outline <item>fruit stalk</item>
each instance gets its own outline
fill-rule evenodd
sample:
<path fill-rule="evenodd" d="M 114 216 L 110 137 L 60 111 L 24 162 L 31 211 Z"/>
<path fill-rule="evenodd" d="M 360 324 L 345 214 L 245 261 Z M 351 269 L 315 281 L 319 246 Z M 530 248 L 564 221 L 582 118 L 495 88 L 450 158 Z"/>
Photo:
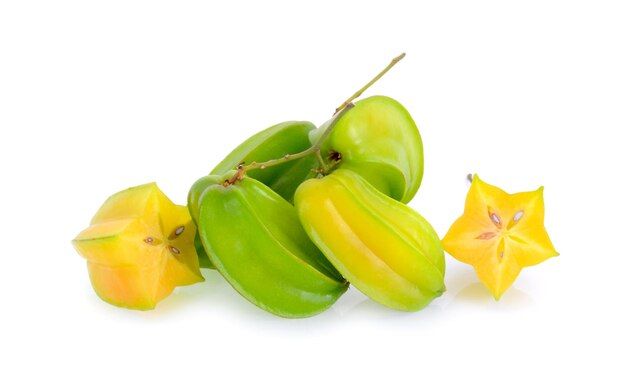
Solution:
<path fill-rule="evenodd" d="M 306 150 L 292 154 L 288 154 L 283 157 L 262 162 L 253 162 L 248 165 L 240 165 L 238 168 L 238 172 L 235 174 L 233 182 L 241 177 L 248 171 L 256 169 L 263 169 L 281 164 L 287 162 L 299 159 L 313 154 L 317 155 L 320 151 L 321 145 L 331 133 L 335 124 L 343 114 L 352 108 L 355 104 L 347 104 L 340 112 L 333 117 L 333 120 L 322 136 L 316 141 L 316 143 Z M 325 165 L 322 161 L 319 166 L 325 167 Z M 229 179 L 227 182 L 231 183 Z M 322 159 L 319 156 L 318 159 Z"/>
<path fill-rule="evenodd" d="M 355 105 L 351 102 L 361 96 L 363 92 L 369 88 L 381 78 L 393 67 L 407 55 L 403 53 L 396 57 L 380 72 L 373 78 L 339 106 L 335 110 L 331 123 L 328 127 L 315 143 L 309 148 L 300 152 L 292 154 L 288 154 L 282 157 L 262 162 L 253 162 L 248 165 L 238 165 L 237 171 L 233 177 L 224 183 L 232 184 L 242 179 L 247 171 L 258 169 L 263 169 L 281 164 L 315 154 L 318 159 L 321 173 L 325 173 L 328 169 L 320 153 L 321 147 L 324 142 L 332 132 L 333 128 L 338 120 L 349 110 Z"/>
<path fill-rule="evenodd" d="M 394 66 L 407 55 L 403 53 L 393 59 L 384 69 L 365 85 L 345 101 L 340 106 L 336 108 L 335 113 L 336 114 L 343 109 L 348 105 L 354 100 L 362 95 L 362 93 L 366 90 L 376 82 Z"/>

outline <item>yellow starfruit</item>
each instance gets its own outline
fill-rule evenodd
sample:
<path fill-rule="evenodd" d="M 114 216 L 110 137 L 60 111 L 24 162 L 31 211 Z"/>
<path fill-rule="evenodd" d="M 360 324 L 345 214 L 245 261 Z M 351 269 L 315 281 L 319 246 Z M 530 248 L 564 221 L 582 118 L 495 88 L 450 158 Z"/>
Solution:
<path fill-rule="evenodd" d="M 170 294 L 175 287 L 203 281 L 194 244 L 194 238 L 196 230 L 186 206 L 175 205 L 158 187 L 154 182 L 125 190 L 113 195 L 105 202 L 92 219 L 90 226 L 79 234 L 73 241 L 74 248 L 86 259 L 92 286 L 100 298 L 113 305 L 134 309 L 146 310 L 154 308 L 156 304 Z"/>
<path fill-rule="evenodd" d="M 478 176 L 474 174 L 471 186 L 467 195 L 463 215 L 455 221 L 442 241 L 444 249 L 455 258 L 474 267 L 480 280 L 490 291 L 497 301 L 511 285 L 524 267 L 535 265 L 551 257 L 558 255 L 544 227 L 544 211 L 543 186 L 534 191 L 510 194 L 481 180 Z"/>

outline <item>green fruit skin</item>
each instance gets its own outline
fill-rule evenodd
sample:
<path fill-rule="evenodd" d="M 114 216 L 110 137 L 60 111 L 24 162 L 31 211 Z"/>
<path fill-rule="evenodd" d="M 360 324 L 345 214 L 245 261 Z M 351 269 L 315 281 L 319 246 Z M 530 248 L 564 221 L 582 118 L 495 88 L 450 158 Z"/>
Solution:
<path fill-rule="evenodd" d="M 373 96 L 357 102 L 354 107 L 341 116 L 330 135 L 322 146 L 322 155 L 328 159 L 333 152 L 341 153 L 341 157 L 338 167 L 356 172 L 383 193 L 397 200 L 405 203 L 411 200 L 419 188 L 423 173 L 423 147 L 421 137 L 417 126 L 408 112 L 398 101 L 385 96 Z M 310 133 L 310 142 L 316 142 L 329 122 Z"/>
<path fill-rule="evenodd" d="M 194 237 L 194 246 L 198 257 L 199 263 L 200 268 L 204 268 L 215 269 L 215 267 L 210 260 L 202 244 L 201 239 L 197 231 Z"/>
<path fill-rule="evenodd" d="M 383 194 L 356 173 L 345 169 L 339 169 L 324 178 L 307 180 L 298 189 L 295 195 L 295 206 L 302 224 L 309 237 L 346 279 L 358 289 L 375 301 L 394 309 L 406 311 L 420 310 L 444 292 L 445 259 L 442 246 L 436 232 L 423 217 L 406 205 Z"/>
<path fill-rule="evenodd" d="M 211 174 L 220 175 L 234 169 L 241 163 L 249 164 L 253 162 L 261 162 L 273 159 L 277 159 L 289 154 L 297 153 L 307 149 L 311 146 L 309 139 L 309 133 L 317 128 L 308 121 L 288 121 L 273 126 L 257 133 L 243 142 L 229 154 L 212 170 Z M 298 185 L 306 179 L 313 176 L 311 169 L 315 168 L 316 160 L 312 155 L 304 158 L 264 169 L 250 170 L 247 175 L 262 182 L 288 201 L 292 201 L 294 193 Z"/>
<path fill-rule="evenodd" d="M 234 169 L 241 163 L 249 164 L 255 161 L 260 162 L 283 157 L 284 155 L 297 153 L 310 147 L 309 133 L 316 128 L 312 123 L 304 121 L 288 121 L 273 126 L 255 134 L 242 143 L 230 153 L 211 171 L 212 175 L 220 176 Z M 291 202 L 296 189 L 299 184 L 314 174 L 310 171 L 315 167 L 316 162 L 313 156 L 289 162 L 284 164 L 265 169 L 251 170 L 247 175 L 260 181 L 270 187 L 285 199 Z M 204 177 L 195 182 L 189 192 L 188 201 L 188 206 L 192 217 L 197 224 L 200 197 L 208 185 L 216 182 L 214 178 Z M 196 234 L 195 243 L 201 267 L 215 269 L 203 248 L 198 234 Z"/>
<path fill-rule="evenodd" d="M 211 262 L 230 284 L 244 297 L 259 307 L 276 315 L 289 318 L 308 317 L 326 310 L 347 290 L 347 283 L 309 239 L 300 224 L 294 207 L 267 186 L 257 180 L 247 177 L 230 186 L 224 186 L 222 181 L 232 176 L 232 171 L 218 180 L 201 194 L 198 216 L 198 232 Z"/>
<path fill-rule="evenodd" d="M 188 194 L 187 206 L 193 221 L 196 226 L 198 226 L 198 220 L 199 204 L 200 198 L 205 189 L 210 186 L 213 185 L 220 180 L 220 176 L 206 176 L 197 180 L 192 186 Z M 194 239 L 194 244 L 198 257 L 200 268 L 206 268 L 215 269 L 215 267 L 210 260 L 202 244 L 199 233 L 197 230 Z"/>

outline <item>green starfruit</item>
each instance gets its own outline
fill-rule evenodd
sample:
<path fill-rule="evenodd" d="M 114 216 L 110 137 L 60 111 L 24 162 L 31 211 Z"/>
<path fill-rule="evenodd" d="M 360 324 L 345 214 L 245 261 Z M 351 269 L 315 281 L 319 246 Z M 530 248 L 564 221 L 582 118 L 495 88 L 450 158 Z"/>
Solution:
<path fill-rule="evenodd" d="M 304 317 L 314 315 L 330 307 L 347 288 L 347 283 L 309 239 L 300 224 L 294 207 L 266 185 L 250 177 L 233 178 L 234 171 L 222 176 L 206 176 L 207 186 L 199 198 L 199 208 L 197 214 L 198 232 L 211 262 L 230 284 L 242 295 L 257 306 L 274 314 L 285 317 Z"/>
<path fill-rule="evenodd" d="M 243 142 L 233 150 L 211 171 L 211 175 L 221 175 L 234 169 L 239 165 L 265 161 L 282 157 L 305 150 L 310 146 L 308 133 L 316 128 L 312 123 L 305 121 L 287 121 L 270 127 L 255 134 Z M 315 165 L 315 159 L 310 156 L 265 169 L 250 170 L 247 175 L 262 182 L 288 201 L 292 201 L 295 190 L 300 183 L 313 175 L 311 170 Z M 196 220 L 199 207 L 199 197 L 206 187 L 206 182 L 213 182 L 209 178 L 203 177 L 192 186 L 189 193 L 188 204 L 192 217 Z M 205 251 L 197 233 L 195 242 L 201 268 L 214 268 Z"/>
<path fill-rule="evenodd" d="M 261 162 L 282 157 L 302 151 L 310 147 L 309 133 L 316 129 L 312 123 L 305 121 L 288 121 L 273 126 L 257 133 L 246 140 L 225 157 L 210 173 L 214 175 L 221 175 L 236 168 L 240 163 L 249 164 L 253 162 Z M 286 200 L 291 201 L 298 185 L 314 174 L 310 171 L 315 165 L 315 158 L 310 156 L 264 169 L 256 169 L 248 172 L 247 176 L 258 180 L 268 186 Z"/>
<path fill-rule="evenodd" d="M 423 173 L 423 148 L 420 133 L 409 112 L 396 100 L 383 96 L 373 96 L 360 101 L 338 118 L 332 131 L 321 147 L 321 155 L 339 168 L 353 170 L 383 193 L 397 200 L 405 203 L 411 200 L 419 188 Z M 309 133 L 311 142 L 315 143 L 329 127 L 331 120 L 318 129 Z"/>

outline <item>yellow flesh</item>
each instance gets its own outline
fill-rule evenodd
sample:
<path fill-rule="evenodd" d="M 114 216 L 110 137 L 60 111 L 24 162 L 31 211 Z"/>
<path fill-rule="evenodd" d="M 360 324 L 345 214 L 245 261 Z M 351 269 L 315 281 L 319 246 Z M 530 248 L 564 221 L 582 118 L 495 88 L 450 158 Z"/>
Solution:
<path fill-rule="evenodd" d="M 534 191 L 509 194 L 498 188 L 483 181 L 475 175 L 466 199 L 464 214 L 454 222 L 443 240 L 444 249 L 459 261 L 472 265 L 475 269 L 479 278 L 489 289 L 497 300 L 511 286 L 523 267 L 535 265 L 551 257 L 558 255 L 544 227 L 544 214 L 543 187 Z"/>
<path fill-rule="evenodd" d="M 172 292 L 175 287 L 195 283 L 203 280 L 199 270 L 198 260 L 193 243 L 195 228 L 186 207 L 173 204 L 153 182 L 123 191 L 109 198 L 92 219 L 91 225 L 77 236 L 73 242 L 74 246 L 83 257 L 87 259 L 89 272 L 93 287 L 102 299 L 117 306 L 139 309 L 149 309 Z M 175 230 L 180 227 L 184 227 L 183 232 L 176 235 Z"/>

